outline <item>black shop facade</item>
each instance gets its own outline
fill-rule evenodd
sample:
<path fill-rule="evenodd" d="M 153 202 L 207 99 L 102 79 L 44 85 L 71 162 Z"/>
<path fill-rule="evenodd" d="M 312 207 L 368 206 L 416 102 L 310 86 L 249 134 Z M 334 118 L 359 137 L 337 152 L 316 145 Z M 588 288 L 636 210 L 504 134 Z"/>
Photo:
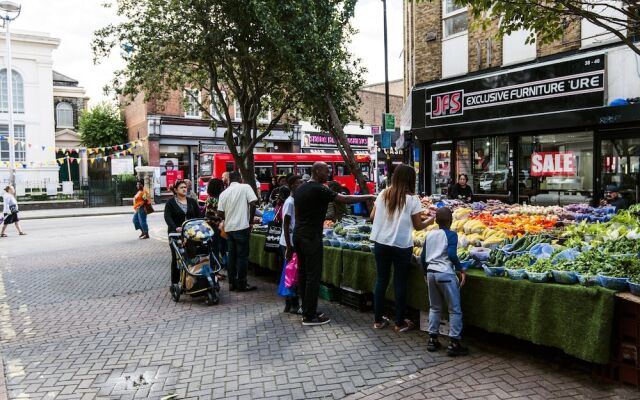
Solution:
<path fill-rule="evenodd" d="M 433 82 L 415 88 L 412 92 L 412 133 L 421 154 L 419 190 L 427 194 L 446 196 L 460 174 L 465 174 L 477 200 L 496 199 L 511 203 L 515 202 L 546 206 L 588 202 L 595 205 L 603 195 L 605 189 L 614 185 L 630 204 L 638 202 L 640 189 L 640 105 L 631 101 L 613 101 L 618 106 L 610 106 L 613 99 L 608 98 L 607 51 L 577 55 L 474 76 L 468 75 L 461 79 Z"/>

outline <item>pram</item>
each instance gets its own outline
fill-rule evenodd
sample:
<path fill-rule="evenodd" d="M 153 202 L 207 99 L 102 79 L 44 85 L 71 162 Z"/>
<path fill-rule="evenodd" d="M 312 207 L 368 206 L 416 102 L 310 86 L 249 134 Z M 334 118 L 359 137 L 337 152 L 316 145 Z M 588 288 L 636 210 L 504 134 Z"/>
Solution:
<path fill-rule="evenodd" d="M 174 301 L 178 302 L 182 293 L 195 297 L 207 296 L 205 300 L 207 305 L 218 304 L 220 287 L 217 274 L 221 269 L 221 265 L 217 257 L 213 252 L 214 230 L 202 219 L 192 219 L 184 222 L 180 233 L 168 234 L 172 250 L 176 257 L 178 270 L 180 271 L 180 283 L 171 285 L 170 292 Z"/>

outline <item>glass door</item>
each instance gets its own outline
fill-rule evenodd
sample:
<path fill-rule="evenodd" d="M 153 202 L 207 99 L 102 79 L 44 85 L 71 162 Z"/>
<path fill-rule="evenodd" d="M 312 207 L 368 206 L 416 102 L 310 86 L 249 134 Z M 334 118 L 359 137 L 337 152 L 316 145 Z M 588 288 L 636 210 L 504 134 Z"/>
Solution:
<path fill-rule="evenodd" d="M 438 142 L 431 145 L 431 194 L 437 196 L 447 197 L 451 183 L 451 172 L 452 154 L 453 146 L 452 142 Z"/>
<path fill-rule="evenodd" d="M 601 195 L 605 192 L 609 192 L 615 189 L 628 205 L 637 203 L 640 198 L 640 137 L 637 136 L 633 138 L 605 139 L 601 140 Z"/>

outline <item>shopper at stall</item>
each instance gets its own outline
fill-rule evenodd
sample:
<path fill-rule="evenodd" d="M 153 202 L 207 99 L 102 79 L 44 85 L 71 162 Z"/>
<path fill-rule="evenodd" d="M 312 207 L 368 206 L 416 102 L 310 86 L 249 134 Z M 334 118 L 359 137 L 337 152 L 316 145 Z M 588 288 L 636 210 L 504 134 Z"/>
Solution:
<path fill-rule="evenodd" d="M 257 286 L 252 286 L 247 283 L 247 272 L 248 264 L 250 231 L 255 213 L 255 208 L 258 201 L 256 194 L 250 185 L 242 183 L 242 178 L 238 171 L 229 173 L 230 186 L 222 192 L 219 199 L 218 208 L 218 214 L 224 221 L 224 228 L 227 235 L 228 251 L 228 274 L 231 291 L 247 291 L 256 290 Z"/>
<path fill-rule="evenodd" d="M 282 210 L 282 232 L 280 240 L 280 247 L 284 261 L 287 261 L 291 259 L 294 253 L 293 240 L 293 234 L 295 226 L 295 204 L 293 195 L 294 195 L 297 189 L 302 183 L 301 177 L 297 175 L 293 175 L 288 180 L 289 190 L 291 191 L 291 195 L 285 200 Z M 299 299 L 296 288 L 292 288 L 292 292 L 296 292 L 296 295 L 285 298 L 285 307 L 284 312 L 300 313 Z"/>
<path fill-rule="evenodd" d="M 465 283 L 465 275 L 457 255 L 457 247 L 458 237 L 456 233 L 450 230 L 453 219 L 452 211 L 447 207 L 441 207 L 436 212 L 436 221 L 440 229 L 430 232 L 426 237 L 421 256 L 421 263 L 426 274 L 430 309 L 429 314 L 429 340 L 426 349 L 431 352 L 435 351 L 441 346 L 438 339 L 441 313 L 443 308 L 447 304 L 450 325 L 449 336 L 451 340 L 446 352 L 450 356 L 459 356 L 468 354 L 468 350 L 460 343 L 463 324 L 460 296 L 460 289 Z M 456 275 L 457 270 L 460 274 L 460 283 Z"/>
<path fill-rule="evenodd" d="M 605 198 L 601 202 L 601 206 L 610 206 L 615 207 L 616 212 L 623 209 L 627 209 L 628 205 L 625 199 L 620 196 L 619 190 L 616 185 L 608 185 L 605 190 Z"/>
<path fill-rule="evenodd" d="M 335 201 L 329 202 L 329 204 L 327 213 L 324 220 L 329 220 L 335 222 L 340 221 L 347 213 L 347 208 L 345 204 Z M 337 193 L 346 194 L 344 188 L 341 184 L 335 181 L 330 181 L 327 185 L 330 189 Z"/>
<path fill-rule="evenodd" d="M 167 225 L 169 234 L 174 233 L 181 232 L 183 223 L 187 220 L 200 217 L 201 216 L 198 204 L 194 199 L 187 197 L 187 185 L 184 180 L 177 180 L 172 187 L 174 197 L 167 202 L 164 211 L 164 218 Z M 171 266 L 171 283 L 175 284 L 179 283 L 179 271 L 177 267 L 177 260 L 172 248 L 171 250 L 172 257 Z"/>
<path fill-rule="evenodd" d="M 184 180 L 187 185 L 187 197 L 191 198 L 197 201 L 198 201 L 198 196 L 197 191 L 194 191 L 193 188 L 193 184 L 191 180 L 187 179 Z"/>
<path fill-rule="evenodd" d="M 414 327 L 414 323 L 405 317 L 407 280 L 413 248 L 412 229 L 420 230 L 424 229 L 433 222 L 433 218 L 422 221 L 422 205 L 415 193 L 415 186 L 416 174 L 414 168 L 407 165 L 401 165 L 396 168 L 390 187 L 382 191 L 375 202 L 371 215 L 373 226 L 370 239 L 374 244 L 374 253 L 376 264 L 376 281 L 374 299 L 375 320 L 373 325 L 376 330 L 388 326 L 388 318 L 383 316 L 385 294 L 389 283 L 392 263 L 394 268 L 395 314 L 395 332 L 406 332 Z"/>
<path fill-rule="evenodd" d="M 468 176 L 465 174 L 460 174 L 458 177 L 458 182 L 452 185 L 449 197 L 452 199 L 460 200 L 468 203 L 472 201 L 473 197 L 473 193 L 471 188 L 468 184 Z"/>
<path fill-rule="evenodd" d="M 303 317 L 303 326 L 327 324 L 331 320 L 323 315 L 317 315 L 317 305 L 321 272 L 323 263 L 323 250 L 322 235 L 324 218 L 327 212 L 328 204 L 332 201 L 349 204 L 370 200 L 375 200 L 375 195 L 357 195 L 346 196 L 335 192 L 325 186 L 330 174 L 328 164 L 321 162 L 316 162 L 312 168 L 312 176 L 310 181 L 298 187 L 294 195 L 295 209 L 294 247 L 298 257 L 299 285 L 299 293 L 302 299 Z"/>

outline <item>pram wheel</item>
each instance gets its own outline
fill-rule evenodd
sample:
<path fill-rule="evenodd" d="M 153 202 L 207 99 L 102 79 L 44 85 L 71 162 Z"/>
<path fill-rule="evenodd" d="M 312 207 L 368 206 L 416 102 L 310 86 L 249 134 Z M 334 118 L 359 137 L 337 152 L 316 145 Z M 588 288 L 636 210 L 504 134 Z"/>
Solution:
<path fill-rule="evenodd" d="M 207 291 L 206 300 L 205 299 L 206 304 L 210 306 L 213 305 L 217 304 L 219 300 L 218 295 L 214 289 L 211 289 Z"/>
<path fill-rule="evenodd" d="M 172 284 L 170 287 L 170 291 L 172 298 L 175 302 L 178 302 L 180 298 L 180 285 L 178 284 Z"/>

